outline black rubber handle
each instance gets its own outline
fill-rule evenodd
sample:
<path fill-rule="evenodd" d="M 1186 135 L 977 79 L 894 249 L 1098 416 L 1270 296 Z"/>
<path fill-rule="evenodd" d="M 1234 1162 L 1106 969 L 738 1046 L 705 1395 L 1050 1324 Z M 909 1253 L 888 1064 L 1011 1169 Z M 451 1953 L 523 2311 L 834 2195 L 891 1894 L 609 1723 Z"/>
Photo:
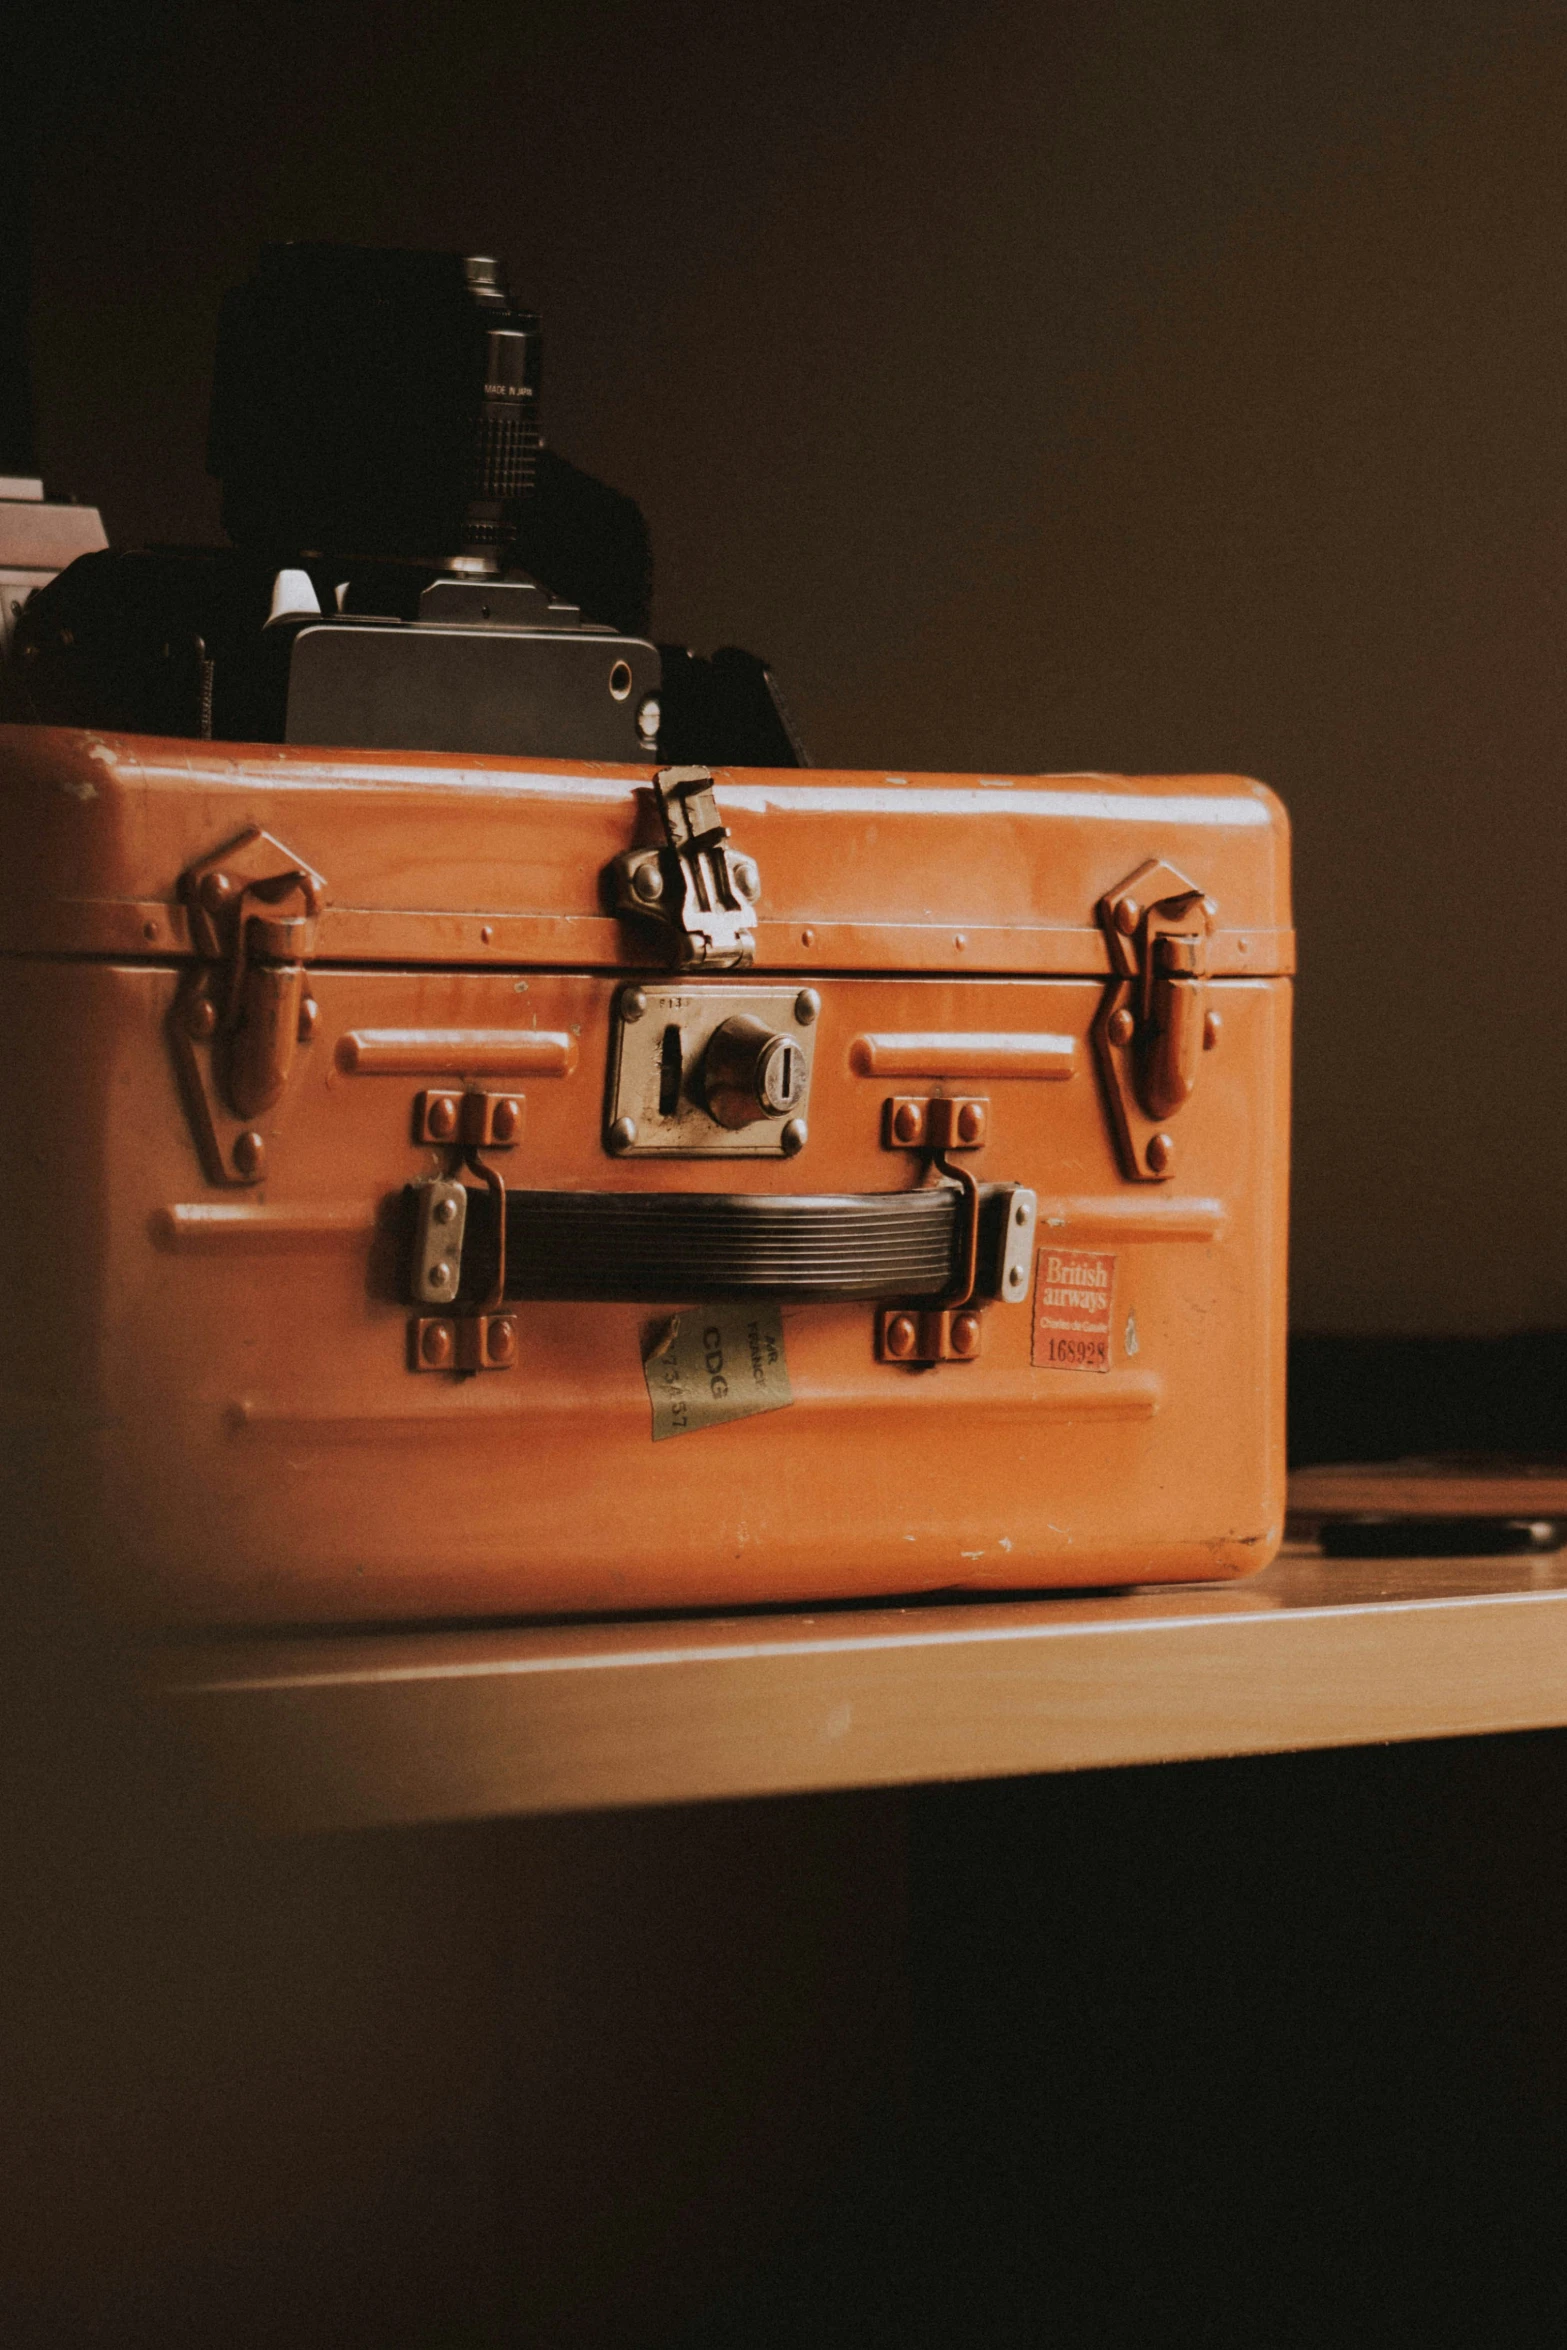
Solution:
<path fill-rule="evenodd" d="M 505 1296 L 509 1300 L 618 1301 L 675 1304 L 728 1297 L 764 1296 L 786 1302 L 933 1300 L 953 1285 L 960 1228 L 958 1189 L 943 1185 L 890 1194 L 848 1195 L 507 1191 Z M 495 1207 L 487 1195 L 474 1190 L 468 1204 L 458 1304 L 477 1304 L 490 1294 L 496 1259 Z M 999 1246 L 1000 1218 L 981 1209 L 981 1261 Z M 987 1250 L 987 1227 L 997 1231 Z"/>

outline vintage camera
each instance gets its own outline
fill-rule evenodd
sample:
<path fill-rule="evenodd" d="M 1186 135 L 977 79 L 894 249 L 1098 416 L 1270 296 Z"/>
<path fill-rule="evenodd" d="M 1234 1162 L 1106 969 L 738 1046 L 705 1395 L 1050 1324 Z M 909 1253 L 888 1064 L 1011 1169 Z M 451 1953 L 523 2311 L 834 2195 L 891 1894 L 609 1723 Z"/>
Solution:
<path fill-rule="evenodd" d="M 219 326 L 207 466 L 222 485 L 227 548 L 111 549 L 82 557 L 30 597 L 16 618 L 5 714 L 35 721 L 221 739 L 590 759 L 796 766 L 805 760 L 765 662 L 731 647 L 706 659 L 648 639 L 652 568 L 648 533 L 638 506 L 545 447 L 540 430 L 542 343 L 538 316 L 514 300 L 493 258 L 293 243 L 265 249 L 251 278 L 224 298 Z"/>

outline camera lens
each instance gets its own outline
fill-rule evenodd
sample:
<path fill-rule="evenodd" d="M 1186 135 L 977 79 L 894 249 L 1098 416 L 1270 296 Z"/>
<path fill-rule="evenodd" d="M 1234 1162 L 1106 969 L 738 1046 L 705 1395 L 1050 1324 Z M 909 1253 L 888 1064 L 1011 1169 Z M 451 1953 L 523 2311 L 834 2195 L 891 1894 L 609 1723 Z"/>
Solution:
<path fill-rule="evenodd" d="M 225 298 L 215 378 L 209 465 L 224 483 L 224 524 L 235 541 L 279 557 L 307 547 L 364 558 L 418 558 L 481 574 L 493 574 L 504 561 L 534 488 L 539 445 L 541 341 L 537 316 L 514 302 L 497 258 L 321 245 L 267 247 L 251 279 Z"/>

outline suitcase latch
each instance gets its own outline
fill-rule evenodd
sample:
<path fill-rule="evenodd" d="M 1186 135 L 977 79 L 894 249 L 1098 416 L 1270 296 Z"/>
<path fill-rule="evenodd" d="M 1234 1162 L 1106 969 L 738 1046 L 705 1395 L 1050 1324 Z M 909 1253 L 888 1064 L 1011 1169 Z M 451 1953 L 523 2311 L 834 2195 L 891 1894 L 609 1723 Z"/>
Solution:
<path fill-rule="evenodd" d="M 1177 1147 L 1167 1127 L 1194 1093 L 1203 1054 L 1218 1044 L 1219 1016 L 1206 1008 L 1206 948 L 1218 910 L 1197 886 L 1167 863 L 1151 859 L 1099 901 L 1098 912 L 1115 974 L 1094 1025 L 1094 1040 L 1124 1173 L 1133 1180 L 1161 1181 L 1172 1175 Z"/>
<path fill-rule="evenodd" d="M 193 1128 L 210 1180 L 227 1185 L 257 1185 L 266 1174 L 267 1138 L 263 1120 L 285 1091 L 299 1044 L 310 1042 L 318 1014 L 305 977 L 326 888 L 322 877 L 270 835 L 254 827 L 187 870 L 180 883 L 193 943 L 202 960 L 188 972 L 177 993 L 170 1026 Z"/>
<path fill-rule="evenodd" d="M 616 912 L 649 920 L 661 929 L 676 969 L 709 971 L 750 968 L 755 950 L 752 908 L 760 893 L 760 875 L 754 860 L 730 846 L 730 834 L 717 812 L 712 773 L 702 767 L 671 767 L 656 772 L 651 786 L 665 837 L 663 845 L 625 851 L 611 864 Z"/>

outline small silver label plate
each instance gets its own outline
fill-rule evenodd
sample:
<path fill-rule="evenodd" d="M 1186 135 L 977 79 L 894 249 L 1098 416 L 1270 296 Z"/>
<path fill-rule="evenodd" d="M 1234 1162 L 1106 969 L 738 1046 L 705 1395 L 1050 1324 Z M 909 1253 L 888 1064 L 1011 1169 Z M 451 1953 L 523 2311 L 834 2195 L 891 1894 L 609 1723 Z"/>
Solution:
<path fill-rule="evenodd" d="M 605 1128 L 605 1145 L 615 1156 L 788 1157 L 804 1145 L 820 999 L 811 988 L 698 983 L 624 986 L 614 1006 Z M 799 1061 L 789 1072 L 790 1108 L 786 1116 L 769 1116 L 759 1102 L 755 1119 L 739 1127 L 720 1124 L 707 1107 L 703 1073 L 707 1050 L 718 1027 L 735 1018 L 748 1018 L 786 1040 Z"/>
<path fill-rule="evenodd" d="M 1003 1302 L 1026 1303 L 1037 1219 L 1037 1196 L 1031 1189 L 1014 1185 L 1003 1187 L 1003 1233 L 997 1294 Z"/>
<path fill-rule="evenodd" d="M 458 1180 L 430 1179 L 417 1186 L 417 1222 L 413 1266 L 413 1301 L 424 1305 L 451 1306 L 457 1295 L 460 1281 L 468 1189 Z"/>

